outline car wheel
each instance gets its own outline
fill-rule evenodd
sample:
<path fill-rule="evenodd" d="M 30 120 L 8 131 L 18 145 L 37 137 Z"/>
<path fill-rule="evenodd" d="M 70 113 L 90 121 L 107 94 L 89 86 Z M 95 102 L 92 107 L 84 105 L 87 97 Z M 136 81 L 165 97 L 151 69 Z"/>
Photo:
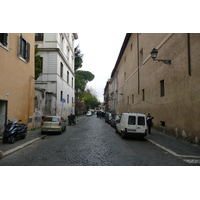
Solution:
<path fill-rule="evenodd" d="M 16 140 L 13 134 L 12 136 L 10 136 L 9 140 L 11 144 L 15 143 Z"/>
<path fill-rule="evenodd" d="M 121 133 L 121 138 L 124 139 L 125 139 L 126 136 L 124 132 L 122 130 Z"/>
<path fill-rule="evenodd" d="M 2 142 L 5 143 L 8 141 L 4 138 L 2 138 Z"/>

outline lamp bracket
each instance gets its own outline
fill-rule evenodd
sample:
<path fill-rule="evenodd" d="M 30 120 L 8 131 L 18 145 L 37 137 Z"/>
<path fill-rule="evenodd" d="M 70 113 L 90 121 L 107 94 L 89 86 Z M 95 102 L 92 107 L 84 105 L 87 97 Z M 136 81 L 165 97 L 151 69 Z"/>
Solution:
<path fill-rule="evenodd" d="M 157 61 L 160 62 L 160 61 L 168 65 L 171 65 L 171 60 L 159 59 L 152 59 Z"/>

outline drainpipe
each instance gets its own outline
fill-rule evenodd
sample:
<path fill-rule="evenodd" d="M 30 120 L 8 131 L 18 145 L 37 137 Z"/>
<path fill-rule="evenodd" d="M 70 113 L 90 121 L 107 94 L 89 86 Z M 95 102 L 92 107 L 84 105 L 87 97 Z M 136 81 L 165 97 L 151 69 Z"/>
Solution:
<path fill-rule="evenodd" d="M 138 60 L 137 58 L 138 62 L 138 94 L 140 94 L 140 68 L 139 64 L 140 66 L 139 57 L 139 35 L 137 32 L 137 56 Z"/>
<path fill-rule="evenodd" d="M 190 33 L 187 33 L 187 40 L 188 54 L 188 73 L 191 77 L 191 60 L 190 47 Z"/>

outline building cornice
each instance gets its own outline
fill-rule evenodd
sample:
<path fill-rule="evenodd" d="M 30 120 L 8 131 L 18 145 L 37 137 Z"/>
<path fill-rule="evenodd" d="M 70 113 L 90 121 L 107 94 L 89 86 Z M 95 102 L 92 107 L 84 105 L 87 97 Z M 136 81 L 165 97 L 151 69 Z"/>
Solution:
<path fill-rule="evenodd" d="M 118 64 L 119 64 L 123 54 L 125 50 L 127 45 L 132 33 L 127 33 L 126 35 L 123 43 L 118 57 L 114 68 L 111 74 L 111 78 L 112 78 L 118 66 Z"/>

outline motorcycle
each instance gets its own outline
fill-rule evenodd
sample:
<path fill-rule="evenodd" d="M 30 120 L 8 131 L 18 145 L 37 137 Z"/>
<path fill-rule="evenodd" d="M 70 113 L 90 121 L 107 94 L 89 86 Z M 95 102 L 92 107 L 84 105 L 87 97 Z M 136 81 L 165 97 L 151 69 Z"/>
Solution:
<path fill-rule="evenodd" d="M 25 138 L 27 134 L 27 126 L 28 125 L 24 124 L 17 123 L 23 120 L 13 119 L 8 119 L 8 123 L 5 128 L 5 132 L 4 130 L 3 135 L 2 142 L 5 143 L 7 142 L 13 144 L 16 140 L 21 139 L 25 139 Z"/>
<path fill-rule="evenodd" d="M 68 125 L 76 125 L 76 116 L 71 114 L 71 115 L 68 116 Z"/>

